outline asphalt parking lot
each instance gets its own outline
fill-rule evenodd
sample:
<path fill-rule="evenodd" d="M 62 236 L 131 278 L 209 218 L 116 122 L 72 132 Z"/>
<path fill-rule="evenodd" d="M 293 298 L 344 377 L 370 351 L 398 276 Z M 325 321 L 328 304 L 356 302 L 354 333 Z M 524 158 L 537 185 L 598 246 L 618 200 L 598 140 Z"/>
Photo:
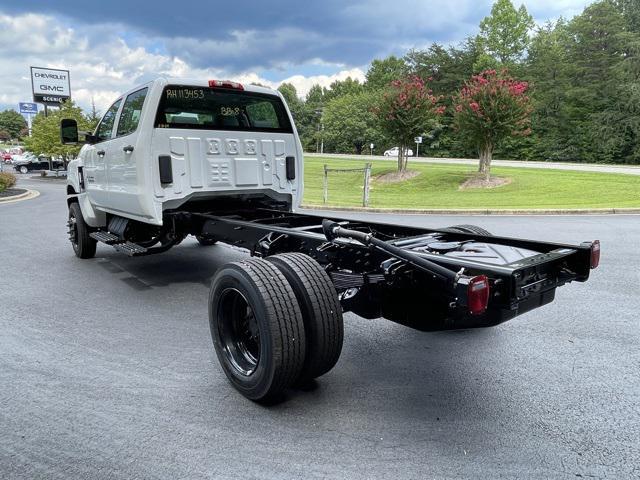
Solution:
<path fill-rule="evenodd" d="M 18 186 L 36 187 L 42 194 L 33 200 L 0 205 L 0 265 L 3 285 L 0 290 L 0 477 L 9 479 L 268 478 L 639 478 L 640 469 L 640 216 L 476 217 L 383 216 L 383 220 L 430 226 L 475 223 L 497 234 L 561 241 L 602 240 L 602 263 L 589 282 L 561 287 L 554 303 L 492 329 L 460 332 L 420 333 L 383 320 L 368 321 L 347 313 L 344 351 L 336 368 L 318 381 L 315 389 L 290 392 L 286 403 L 266 408 L 242 398 L 227 382 L 216 360 L 209 333 L 206 302 L 210 277 L 222 263 L 245 255 L 225 245 L 201 247 L 190 238 L 166 254 L 135 259 L 122 256 L 101 245 L 94 260 L 77 260 L 67 240 L 64 184 L 22 178 Z"/>

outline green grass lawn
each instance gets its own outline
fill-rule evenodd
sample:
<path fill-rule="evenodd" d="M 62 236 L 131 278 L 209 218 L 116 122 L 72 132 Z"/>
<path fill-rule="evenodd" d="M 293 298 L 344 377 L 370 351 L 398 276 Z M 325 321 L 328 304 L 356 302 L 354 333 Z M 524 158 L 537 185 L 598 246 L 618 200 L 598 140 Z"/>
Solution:
<path fill-rule="evenodd" d="M 385 184 L 372 181 L 369 206 L 376 208 L 443 209 L 563 209 L 640 207 L 640 176 L 616 174 L 555 170 L 504 167 L 492 169 L 492 175 L 511 178 L 511 184 L 491 189 L 475 189 L 460 191 L 458 186 L 476 172 L 477 167 L 469 165 L 417 164 L 409 162 L 409 169 L 419 171 L 419 176 L 401 183 Z M 304 205 L 322 205 L 323 181 L 323 164 L 335 168 L 348 168 L 363 167 L 366 161 L 325 158 L 305 158 Z M 362 174 L 346 173 L 329 173 L 328 206 L 360 206 L 362 199 Z M 394 163 L 382 161 L 372 161 L 372 176 L 394 171 Z"/>

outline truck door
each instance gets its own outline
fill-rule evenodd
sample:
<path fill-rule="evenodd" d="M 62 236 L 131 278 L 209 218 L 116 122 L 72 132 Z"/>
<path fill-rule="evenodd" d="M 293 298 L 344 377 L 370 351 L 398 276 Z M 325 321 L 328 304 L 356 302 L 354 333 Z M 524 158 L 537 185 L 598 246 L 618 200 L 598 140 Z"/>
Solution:
<path fill-rule="evenodd" d="M 138 146 L 138 128 L 143 110 L 144 102 L 148 92 L 148 86 L 128 95 L 125 99 L 117 123 L 115 137 L 111 141 L 112 154 L 107 158 L 107 167 L 109 182 L 109 205 L 111 209 L 127 213 L 131 215 L 143 215 L 144 185 L 139 185 L 144 178 L 143 172 L 144 168 L 144 157 Z"/>
<path fill-rule="evenodd" d="M 103 117 L 96 130 L 96 134 L 98 141 L 88 150 L 84 170 L 86 182 L 86 190 L 93 204 L 100 206 L 104 206 L 108 205 L 108 176 L 106 167 L 108 158 L 112 153 L 112 143 L 114 124 L 122 99 L 118 99 L 107 111 Z"/>

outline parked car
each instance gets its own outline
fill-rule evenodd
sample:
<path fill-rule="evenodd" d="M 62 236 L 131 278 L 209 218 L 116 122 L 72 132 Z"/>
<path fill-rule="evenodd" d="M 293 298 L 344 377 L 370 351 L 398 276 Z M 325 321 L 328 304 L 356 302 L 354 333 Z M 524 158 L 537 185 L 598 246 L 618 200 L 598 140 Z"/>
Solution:
<path fill-rule="evenodd" d="M 14 160 L 13 164 L 16 171 L 24 174 L 30 171 L 57 169 L 64 168 L 64 161 L 57 159 L 53 159 L 50 166 L 50 161 L 49 157 L 43 156 L 36 157 L 34 154 L 25 153 L 19 158 L 15 158 L 18 156 L 14 156 Z"/>
<path fill-rule="evenodd" d="M 390 149 L 385 151 L 384 154 L 385 157 L 397 157 L 399 153 L 399 147 L 394 147 Z M 413 156 L 414 154 L 413 150 L 411 149 L 405 149 L 405 156 Z"/>
<path fill-rule="evenodd" d="M 0 156 L 1 160 L 5 163 L 11 163 L 12 161 L 12 155 L 7 151 L 2 151 L 1 153 L 0 151 Z"/>

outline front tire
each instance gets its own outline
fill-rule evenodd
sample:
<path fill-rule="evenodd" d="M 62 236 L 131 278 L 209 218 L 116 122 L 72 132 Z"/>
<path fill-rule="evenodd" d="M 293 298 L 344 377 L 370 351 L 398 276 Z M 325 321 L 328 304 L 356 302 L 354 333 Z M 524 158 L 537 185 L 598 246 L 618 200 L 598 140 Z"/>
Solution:
<path fill-rule="evenodd" d="M 29 170 L 28 169 L 26 166 L 21 166 L 19 170 L 20 170 L 20 173 L 24 174 L 28 173 Z"/>
<path fill-rule="evenodd" d="M 73 202 L 69 207 L 69 217 L 68 221 L 69 233 L 69 237 L 76 256 L 82 259 L 86 259 L 94 257 L 96 252 L 97 241 L 89 236 L 90 231 L 88 226 L 84 220 L 81 210 L 77 202 Z"/>
<path fill-rule="evenodd" d="M 287 387 L 291 386 L 299 376 L 303 366 L 306 345 L 304 326 L 299 306 L 293 291 L 285 278 L 275 266 L 261 259 L 251 259 L 227 264 L 216 274 L 212 282 L 209 299 L 209 314 L 211 334 L 218 359 L 227 377 L 233 386 L 246 397 L 255 401 L 271 401 L 279 398 Z"/>
<path fill-rule="evenodd" d="M 330 278 L 323 268 L 313 259 L 309 256 L 301 253 L 287 253 L 268 257 L 267 260 L 274 264 L 283 274 L 293 289 L 302 313 L 306 337 L 306 357 L 298 382 L 305 383 L 330 371 L 336 364 L 340 356 L 343 344 L 344 328 L 342 310 L 335 288 Z"/>

